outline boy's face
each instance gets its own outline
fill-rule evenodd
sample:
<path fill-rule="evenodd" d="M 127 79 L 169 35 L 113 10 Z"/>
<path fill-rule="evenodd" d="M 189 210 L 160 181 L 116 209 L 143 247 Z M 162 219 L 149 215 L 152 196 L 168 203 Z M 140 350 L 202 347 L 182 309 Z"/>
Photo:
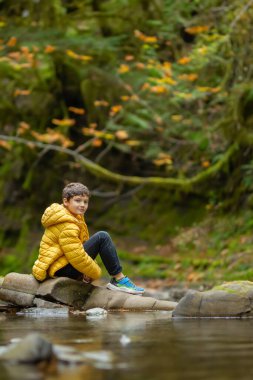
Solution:
<path fill-rule="evenodd" d="M 76 215 L 83 215 L 86 211 L 88 207 L 89 199 L 90 198 L 86 195 L 77 195 L 75 196 L 74 196 L 68 200 L 65 198 L 63 198 L 63 203 L 66 208 L 73 214 Z"/>

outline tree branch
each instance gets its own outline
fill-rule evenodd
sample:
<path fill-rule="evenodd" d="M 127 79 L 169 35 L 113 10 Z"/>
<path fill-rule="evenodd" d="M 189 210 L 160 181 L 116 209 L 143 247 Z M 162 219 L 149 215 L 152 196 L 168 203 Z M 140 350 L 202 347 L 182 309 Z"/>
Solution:
<path fill-rule="evenodd" d="M 27 140 L 21 137 L 13 136 L 0 135 L 0 140 L 17 142 L 18 144 L 32 145 L 42 149 L 47 148 L 51 150 L 60 152 L 71 156 L 74 158 L 81 164 L 91 173 L 100 178 L 103 178 L 111 182 L 123 184 L 124 183 L 132 186 L 135 185 L 148 185 L 159 188 L 176 189 L 186 192 L 194 192 L 193 187 L 196 185 L 206 181 L 213 177 L 228 164 L 233 155 L 238 148 L 238 144 L 235 143 L 227 150 L 219 161 L 207 169 L 191 178 L 186 179 L 178 178 L 149 177 L 129 176 L 115 173 L 97 164 L 73 150 L 52 144 L 48 144 L 36 141 Z"/>
<path fill-rule="evenodd" d="M 237 13 L 237 15 L 234 19 L 230 25 L 231 30 L 232 30 L 243 15 L 249 8 L 253 3 L 253 0 L 249 0 L 241 9 L 239 13 Z"/>

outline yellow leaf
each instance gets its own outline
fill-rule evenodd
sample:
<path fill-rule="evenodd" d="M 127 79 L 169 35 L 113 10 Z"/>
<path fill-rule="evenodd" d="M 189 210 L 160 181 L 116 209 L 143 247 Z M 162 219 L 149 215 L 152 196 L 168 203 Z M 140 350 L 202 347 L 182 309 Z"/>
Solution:
<path fill-rule="evenodd" d="M 85 110 L 83 108 L 79 108 L 71 106 L 67 108 L 70 110 L 68 111 L 72 111 L 70 112 L 81 115 L 85 114 Z"/>
<path fill-rule="evenodd" d="M 156 43 L 158 40 L 159 39 L 155 36 L 147 36 L 143 33 L 138 30 L 135 30 L 134 33 L 135 37 L 148 44 L 149 43 Z"/>
<path fill-rule="evenodd" d="M 146 36 L 144 40 L 145 43 L 156 43 L 158 40 L 158 38 L 154 36 Z"/>
<path fill-rule="evenodd" d="M 79 57 L 79 55 L 73 51 L 69 49 L 67 51 L 66 49 L 66 54 L 70 57 L 76 59 L 80 58 Z"/>
<path fill-rule="evenodd" d="M 128 140 L 127 139 L 126 144 L 132 147 L 138 146 L 142 143 L 140 141 L 136 140 Z"/>
<path fill-rule="evenodd" d="M 176 62 L 182 65 L 185 65 L 191 61 L 191 58 L 189 57 L 183 57 L 181 58 Z"/>
<path fill-rule="evenodd" d="M 123 74 L 127 72 L 129 72 L 130 69 L 128 65 L 124 64 L 121 64 L 118 70 L 117 69 L 118 73 Z"/>
<path fill-rule="evenodd" d="M 15 46 L 17 42 L 17 38 L 13 36 L 13 37 L 10 38 L 6 44 L 8 47 L 14 47 Z"/>
<path fill-rule="evenodd" d="M 110 115 L 113 116 L 119 112 L 121 111 L 122 107 L 122 105 L 114 105 L 116 106 L 112 106 L 110 110 Z"/>
<path fill-rule="evenodd" d="M 165 77 L 164 79 L 163 77 L 163 82 L 166 83 L 170 84 L 171 85 L 176 85 L 177 83 L 175 80 L 170 77 Z"/>
<path fill-rule="evenodd" d="M 172 115 L 171 118 L 173 121 L 181 121 L 183 118 L 183 116 L 181 115 L 174 114 L 176 115 Z"/>
<path fill-rule="evenodd" d="M 202 86 L 197 86 L 196 89 L 201 92 L 209 92 L 210 91 L 210 87 Z"/>
<path fill-rule="evenodd" d="M 0 140 L 0 147 L 1 147 L 7 150 L 11 150 L 11 144 L 9 142 L 2 140 Z"/>
<path fill-rule="evenodd" d="M 216 88 L 212 88 L 211 91 L 212 93 L 216 93 L 220 91 L 222 89 L 219 87 L 214 87 Z"/>
<path fill-rule="evenodd" d="M 164 66 L 162 67 L 166 69 L 171 68 L 171 63 L 167 61 L 166 61 L 164 62 L 163 62 L 162 66 Z"/>
<path fill-rule="evenodd" d="M 153 160 L 153 162 L 156 166 L 171 165 L 172 165 L 173 162 L 171 156 L 169 154 L 163 153 L 161 153 L 159 154 L 157 159 Z"/>
<path fill-rule="evenodd" d="M 187 33 L 194 35 L 207 31 L 209 28 L 209 26 L 191 26 L 193 27 L 189 27 L 185 29 Z"/>
<path fill-rule="evenodd" d="M 145 64 L 144 64 L 141 62 L 136 62 L 135 65 L 136 68 L 143 70 L 145 68 Z"/>
<path fill-rule="evenodd" d="M 67 49 L 66 52 L 66 54 L 70 57 L 74 59 L 85 61 L 89 61 L 93 59 L 91 56 L 85 55 L 80 55 L 69 49 Z"/>
<path fill-rule="evenodd" d="M 114 135 L 109 133 L 105 133 L 101 136 L 105 139 L 108 140 L 113 140 L 114 139 Z"/>
<path fill-rule="evenodd" d="M 26 46 L 21 46 L 20 50 L 21 50 L 24 55 L 28 55 L 30 52 L 29 48 Z"/>
<path fill-rule="evenodd" d="M 179 75 L 179 79 L 184 80 L 191 81 L 195 81 L 198 77 L 198 75 L 194 73 L 190 74 L 185 74 Z"/>
<path fill-rule="evenodd" d="M 103 141 L 101 139 L 97 138 L 95 138 L 92 142 L 92 146 L 96 147 L 100 147 L 102 145 Z"/>
<path fill-rule="evenodd" d="M 86 55 L 79 55 L 79 57 L 78 58 L 83 61 L 89 61 L 93 59 L 93 57 Z"/>
<path fill-rule="evenodd" d="M 131 61 L 134 60 L 134 56 L 132 55 L 127 55 L 123 58 L 127 61 Z"/>
<path fill-rule="evenodd" d="M 103 100 L 97 100 L 95 101 L 94 102 L 94 106 L 97 107 L 101 107 L 99 106 L 105 107 L 109 106 L 109 103 L 107 101 Z"/>
<path fill-rule="evenodd" d="M 84 135 L 89 135 L 87 136 L 94 135 L 96 131 L 92 128 L 89 128 L 85 127 L 81 129 L 83 130 L 82 131 Z"/>
<path fill-rule="evenodd" d="M 65 136 L 59 132 L 57 132 L 49 128 L 48 127 L 47 132 L 49 133 L 41 134 L 35 131 L 31 131 L 31 135 L 38 141 L 40 141 L 46 143 L 54 143 L 57 141 L 59 141 L 63 147 L 68 147 L 72 145 L 74 143 Z"/>
<path fill-rule="evenodd" d="M 55 51 L 57 49 L 55 47 L 51 45 L 47 45 L 44 50 L 44 53 L 49 54 Z"/>
<path fill-rule="evenodd" d="M 159 85 L 151 87 L 151 92 L 159 94 L 165 93 L 167 92 L 167 88 L 163 86 Z"/>
<path fill-rule="evenodd" d="M 30 125 L 27 123 L 23 121 L 22 120 L 19 124 L 19 128 L 17 129 L 17 133 L 20 135 L 24 134 L 24 133 L 30 129 Z"/>
<path fill-rule="evenodd" d="M 130 96 L 124 95 L 120 97 L 122 99 L 120 100 L 127 101 L 131 98 L 129 97 Z"/>
<path fill-rule="evenodd" d="M 144 83 L 141 88 L 141 90 L 146 90 L 150 88 L 150 84 L 148 83 Z"/>
<path fill-rule="evenodd" d="M 124 130 L 118 130 L 117 132 L 116 130 L 115 136 L 120 140 L 124 140 L 128 138 L 129 137 L 128 133 Z"/>
<path fill-rule="evenodd" d="M 20 95 L 25 96 L 27 96 L 32 92 L 29 90 L 16 89 L 14 93 L 14 95 L 15 97 Z"/>
<path fill-rule="evenodd" d="M 206 160 L 201 163 L 202 167 L 207 168 L 210 166 L 210 161 Z"/>
<path fill-rule="evenodd" d="M 53 124 L 58 126 L 69 127 L 74 125 L 76 121 L 73 119 L 64 118 L 66 119 L 54 119 L 56 118 L 52 119 L 52 122 Z"/>
<path fill-rule="evenodd" d="M 198 53 L 202 54 L 200 55 L 205 55 L 207 52 L 207 47 L 202 47 L 197 49 Z"/>

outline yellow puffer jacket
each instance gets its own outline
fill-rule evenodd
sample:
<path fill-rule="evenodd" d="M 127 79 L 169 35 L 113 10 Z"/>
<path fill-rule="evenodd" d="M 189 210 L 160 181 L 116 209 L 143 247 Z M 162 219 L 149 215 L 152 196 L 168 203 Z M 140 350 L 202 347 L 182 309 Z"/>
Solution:
<path fill-rule="evenodd" d="M 89 237 L 87 226 L 82 215 L 75 216 L 72 214 L 62 205 L 55 203 L 46 209 L 41 219 L 42 225 L 46 228 L 40 244 L 39 256 L 32 269 L 32 273 L 37 280 L 42 281 L 48 277 L 54 277 L 55 272 L 67 265 L 69 263 L 77 270 L 93 279 L 99 278 L 101 274 L 101 270 L 97 263 L 86 253 L 83 247 L 83 244 Z"/>

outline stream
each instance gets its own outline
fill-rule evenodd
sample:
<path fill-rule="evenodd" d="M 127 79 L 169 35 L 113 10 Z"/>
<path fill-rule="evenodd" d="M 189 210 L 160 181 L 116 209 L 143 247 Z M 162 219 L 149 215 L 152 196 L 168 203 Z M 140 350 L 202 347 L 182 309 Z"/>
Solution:
<path fill-rule="evenodd" d="M 72 348 L 76 352 L 86 353 L 86 360 L 82 363 L 67 362 L 61 361 L 48 371 L 38 365 L 16 365 L 5 363 L 0 363 L 0 380 L 18 379 L 37 380 L 41 379 L 104 380 L 166 380 L 184 380 L 199 379 L 212 380 L 253 379 L 253 319 L 171 319 L 170 312 L 112 312 L 102 318 L 88 318 L 84 315 L 50 314 L 46 315 L 34 314 L 20 315 L 0 315 L 0 346 L 2 347 L 23 337 L 33 331 L 39 332 L 56 346 L 60 346 L 66 350 L 66 355 L 73 355 Z"/>

